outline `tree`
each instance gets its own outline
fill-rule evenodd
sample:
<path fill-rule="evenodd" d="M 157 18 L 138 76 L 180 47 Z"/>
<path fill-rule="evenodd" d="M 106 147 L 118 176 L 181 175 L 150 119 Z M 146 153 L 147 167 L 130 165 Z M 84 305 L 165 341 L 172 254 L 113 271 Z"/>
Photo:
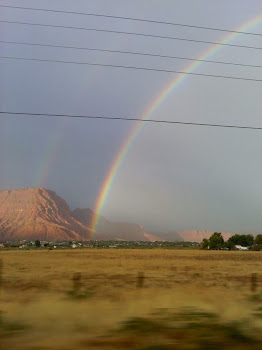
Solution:
<path fill-rule="evenodd" d="M 233 236 L 229 238 L 228 243 L 232 243 L 231 244 L 233 243 L 235 245 L 242 245 L 241 238 L 239 234 L 237 234 L 233 235 Z"/>
<path fill-rule="evenodd" d="M 201 244 L 201 248 L 204 249 L 208 249 L 209 245 L 209 240 L 205 238 L 204 238 Z"/>
<path fill-rule="evenodd" d="M 239 245 L 247 247 L 248 246 L 252 246 L 254 242 L 254 238 L 253 235 L 249 234 L 248 235 L 242 234 L 243 235 L 237 234 L 235 234 L 235 235 L 230 238 L 229 237 L 228 243 L 233 243 L 235 245 Z"/>
<path fill-rule="evenodd" d="M 228 241 L 224 243 L 224 248 L 228 248 L 229 250 L 233 250 L 235 246 L 235 245 L 232 241 L 228 240 Z"/>
<path fill-rule="evenodd" d="M 223 237 L 221 233 L 215 232 L 209 239 L 209 245 L 210 249 L 221 249 L 224 243 L 224 241 Z"/>
<path fill-rule="evenodd" d="M 37 248 L 42 246 L 41 245 L 41 244 L 39 240 L 35 240 L 35 245 Z"/>
<path fill-rule="evenodd" d="M 258 234 L 255 239 L 254 242 L 254 243 L 258 245 L 262 245 L 262 234 Z"/>
<path fill-rule="evenodd" d="M 247 234 L 249 235 L 244 235 L 246 240 L 244 247 L 245 246 L 252 246 L 254 243 L 254 236 L 251 234 Z"/>

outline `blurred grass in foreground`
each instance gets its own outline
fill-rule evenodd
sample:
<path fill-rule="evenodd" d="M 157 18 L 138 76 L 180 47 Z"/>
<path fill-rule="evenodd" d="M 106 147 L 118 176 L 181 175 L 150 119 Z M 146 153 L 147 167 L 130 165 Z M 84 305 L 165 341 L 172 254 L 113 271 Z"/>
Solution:
<path fill-rule="evenodd" d="M 64 349 L 136 349 L 140 350 L 183 349 L 239 349 L 262 349 L 262 252 L 234 252 L 172 251 L 160 250 L 152 251 L 80 250 L 82 251 L 32 252 L 9 251 L 0 253 L 3 261 L 3 279 L 1 291 L 0 320 L 0 350 L 19 349 Z M 252 293 L 250 275 L 257 272 L 257 291 Z M 138 272 L 144 272 L 143 285 L 137 284 Z"/>

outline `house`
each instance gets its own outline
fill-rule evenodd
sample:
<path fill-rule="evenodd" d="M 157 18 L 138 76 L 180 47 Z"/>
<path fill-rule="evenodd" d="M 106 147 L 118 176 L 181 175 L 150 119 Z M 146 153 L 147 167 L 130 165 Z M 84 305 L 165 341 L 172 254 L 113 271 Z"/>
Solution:
<path fill-rule="evenodd" d="M 235 247 L 237 250 L 244 251 L 248 251 L 249 249 L 249 247 L 244 247 L 240 245 L 235 245 Z"/>

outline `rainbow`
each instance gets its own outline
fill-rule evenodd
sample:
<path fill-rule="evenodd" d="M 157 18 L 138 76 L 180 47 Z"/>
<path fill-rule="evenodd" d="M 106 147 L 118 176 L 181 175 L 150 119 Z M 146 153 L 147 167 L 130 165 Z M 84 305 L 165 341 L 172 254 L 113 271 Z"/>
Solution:
<path fill-rule="evenodd" d="M 64 136 L 67 130 L 68 126 L 67 125 L 69 124 L 63 124 L 62 128 L 59 132 L 55 132 L 49 145 L 47 148 L 43 158 L 44 160 L 41 165 L 38 169 L 35 177 L 36 181 L 34 182 L 33 187 L 37 187 L 44 186 L 47 182 L 49 171 L 52 167 L 54 164 L 59 152 L 61 144 L 63 143 Z"/>
<path fill-rule="evenodd" d="M 135 125 L 131 130 L 126 140 L 117 154 L 113 161 L 100 190 L 95 205 L 95 214 L 91 223 L 92 232 L 95 233 L 101 212 L 107 199 L 111 188 L 121 165 L 127 154 L 131 146 L 143 128 L 144 124 L 139 121 Z M 190 63 L 185 69 L 184 72 L 175 77 L 153 100 L 143 113 L 140 119 L 141 121 L 149 119 L 151 115 L 155 112 L 173 91 L 175 89 L 186 79 L 188 73 L 193 71 L 204 62 L 195 61 L 197 62 Z M 227 43 L 237 38 L 242 33 L 230 33 L 223 38 L 218 44 L 212 46 L 198 57 L 198 59 L 203 60 L 208 58 L 213 55 L 219 50 L 223 48 L 223 44 Z M 262 21 L 262 13 L 242 25 L 235 30 L 238 32 L 242 32 L 247 30 L 256 25 Z"/>

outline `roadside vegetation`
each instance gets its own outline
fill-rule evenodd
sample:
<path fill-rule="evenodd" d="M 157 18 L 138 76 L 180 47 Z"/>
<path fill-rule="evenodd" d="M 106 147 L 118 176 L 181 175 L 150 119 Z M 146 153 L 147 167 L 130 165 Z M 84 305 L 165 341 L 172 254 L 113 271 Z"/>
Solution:
<path fill-rule="evenodd" d="M 144 249 L 106 249 L 48 250 L 39 248 L 32 250 L 1 250 L 0 258 L 3 262 L 2 283 L 0 287 L 1 299 L 0 328 L 1 350 L 14 349 L 59 349 L 140 349 L 256 349 L 262 349 L 262 252 L 257 252 L 190 250 Z M 256 280 L 251 279 L 256 271 Z"/>
<path fill-rule="evenodd" d="M 208 239 L 204 238 L 201 244 L 201 248 L 203 249 L 220 250 L 232 250 L 239 246 L 241 250 L 241 246 L 252 250 L 258 250 L 262 249 L 262 234 L 258 234 L 255 238 L 253 235 L 249 234 L 236 234 L 231 237 L 226 241 L 224 241 L 224 239 L 221 233 L 216 232 Z"/>

